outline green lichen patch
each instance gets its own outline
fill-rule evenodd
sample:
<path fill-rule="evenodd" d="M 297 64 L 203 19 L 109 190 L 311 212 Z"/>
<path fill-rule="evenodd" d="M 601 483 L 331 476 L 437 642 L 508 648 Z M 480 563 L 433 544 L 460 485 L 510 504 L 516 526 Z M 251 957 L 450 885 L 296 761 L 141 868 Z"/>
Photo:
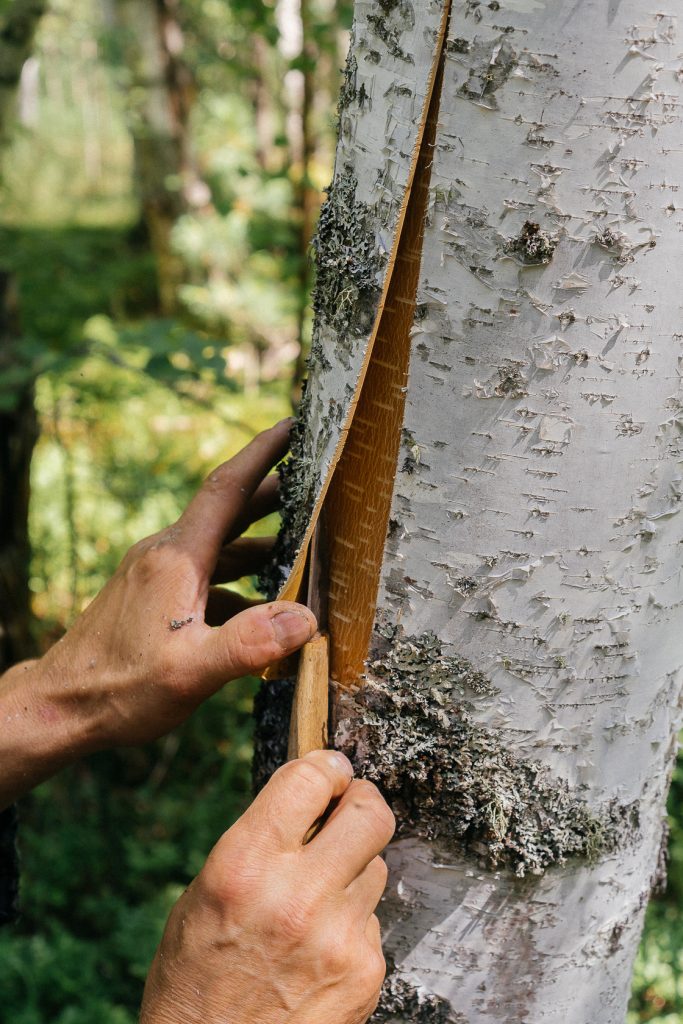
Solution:
<path fill-rule="evenodd" d="M 481 43 L 475 41 L 466 51 L 471 57 L 468 80 L 458 89 L 458 95 L 488 109 L 497 109 L 496 93 L 507 81 L 518 64 L 517 54 L 506 37 L 502 36 L 494 40 Z"/>
<path fill-rule="evenodd" d="M 357 179 L 348 166 L 337 174 L 321 211 L 316 238 L 313 244 L 316 266 L 316 283 L 313 301 L 315 317 L 314 336 L 319 332 L 321 325 L 326 324 L 334 330 L 338 344 L 348 350 L 353 340 L 366 334 L 372 327 L 380 294 L 378 276 L 385 258 L 380 252 L 372 226 L 371 210 L 368 205 L 357 199 Z"/>
<path fill-rule="evenodd" d="M 453 1011 L 448 1001 L 437 996 L 423 993 L 398 973 L 393 964 L 388 961 L 387 968 L 387 978 L 383 987 L 378 1007 L 371 1019 L 371 1024 L 447 1024 L 466 1024 L 465 1018 L 459 1013 Z"/>
<path fill-rule="evenodd" d="M 520 233 L 517 237 L 508 240 L 505 247 L 505 252 L 527 265 L 542 265 L 550 262 L 557 247 L 558 239 L 542 229 L 538 223 L 526 221 Z"/>
<path fill-rule="evenodd" d="M 352 759 L 358 771 L 379 785 L 397 815 L 399 835 L 417 835 L 449 842 L 491 869 L 511 869 L 517 876 L 536 875 L 573 857 L 591 861 L 612 852 L 638 828 L 637 806 L 621 806 L 615 801 L 596 812 L 564 779 L 556 777 L 542 762 L 522 759 L 502 745 L 499 735 L 474 723 L 471 702 L 463 698 L 475 678 L 485 678 L 464 659 L 446 655 L 434 634 L 408 638 L 398 626 L 379 628 L 374 658 L 368 666 L 368 680 L 360 691 L 342 701 L 337 743 Z"/>

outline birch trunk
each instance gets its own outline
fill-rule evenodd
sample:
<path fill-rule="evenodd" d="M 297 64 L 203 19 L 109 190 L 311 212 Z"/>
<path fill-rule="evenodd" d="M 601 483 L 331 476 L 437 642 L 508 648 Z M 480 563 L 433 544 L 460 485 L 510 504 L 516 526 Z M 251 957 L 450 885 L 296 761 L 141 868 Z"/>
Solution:
<path fill-rule="evenodd" d="M 384 409 L 399 410 L 400 429 L 386 435 L 369 485 L 355 476 L 348 452 L 368 452 L 382 402 L 352 421 L 350 409 L 382 302 L 392 315 L 391 256 L 429 98 L 429 76 L 444 4 L 357 0 L 351 53 L 342 97 L 337 165 L 318 239 L 317 317 L 311 371 L 294 461 L 287 475 L 282 563 L 291 565 L 313 507 L 323 499 L 332 524 L 329 605 L 337 743 L 386 792 L 399 817 L 399 835 L 388 853 L 391 881 L 382 912 L 386 951 L 393 966 L 376 1022 L 617 1024 L 625 1019 L 632 967 L 651 887 L 659 876 L 665 800 L 680 721 L 683 637 L 681 433 L 683 429 L 681 298 L 676 276 L 681 234 L 681 111 L 683 76 L 679 19 L 639 0 L 504 0 L 488 3 L 454 0 L 445 48 L 420 274 L 407 364 L 384 396 Z M 277 732 L 286 720 L 286 684 L 269 684 L 261 699 L 260 764 L 265 775 L 279 755 Z M 384 361 L 395 362 L 403 334 L 396 324 L 383 342 Z M 371 633 L 364 640 L 365 668 L 353 659 L 370 608 Z M 367 538 L 378 518 L 383 531 L 379 559 Z M 346 433 L 348 444 L 327 490 L 330 472 Z"/>

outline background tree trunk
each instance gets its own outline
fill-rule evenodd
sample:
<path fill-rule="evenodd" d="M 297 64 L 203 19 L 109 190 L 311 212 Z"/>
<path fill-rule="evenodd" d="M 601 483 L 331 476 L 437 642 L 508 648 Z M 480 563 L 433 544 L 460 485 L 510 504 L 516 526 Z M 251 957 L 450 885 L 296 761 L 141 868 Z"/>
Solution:
<path fill-rule="evenodd" d="M 15 367 L 20 331 L 16 288 L 11 274 L 0 266 L 0 381 L 4 378 L 5 389 L 0 385 L 0 557 L 0 672 L 32 653 L 29 577 L 30 549 L 28 530 L 28 511 L 31 459 L 38 432 L 33 396 L 33 382 L 29 375 L 10 385 L 6 376 L 9 369 Z M 45 0 L 14 0 L 0 9 L 0 159 L 15 119 L 17 93 L 23 67 L 30 54 L 39 21 L 46 8 Z"/>
<path fill-rule="evenodd" d="M 124 31 L 124 51 L 129 76 L 127 100 L 135 157 L 135 176 L 140 195 L 143 220 L 149 234 L 151 247 L 156 259 L 161 313 L 170 314 L 177 308 L 178 290 L 184 279 L 184 264 L 172 245 L 172 230 L 179 217 L 188 210 L 206 207 L 210 202 L 210 191 L 200 175 L 192 149 L 189 121 L 195 95 L 195 86 L 191 70 L 183 59 L 184 37 L 179 18 L 177 0 L 115 0 L 119 18 Z"/>
<path fill-rule="evenodd" d="M 333 523 L 329 602 L 338 745 L 385 791 L 399 815 L 399 836 L 388 854 L 392 880 L 383 913 L 387 954 L 394 965 L 376 1021 L 623 1023 L 635 954 L 651 887 L 660 875 L 664 804 L 680 721 L 683 637 L 677 623 L 681 601 L 681 303 L 672 275 L 680 249 L 680 140 L 683 81 L 676 19 L 633 0 L 562 5 L 544 0 L 510 0 L 486 5 L 455 0 L 446 45 L 440 106 L 415 315 L 404 330 L 379 330 L 376 344 L 411 342 L 409 375 L 384 397 L 402 424 L 386 435 L 369 483 L 361 479 L 351 460 L 371 447 L 376 416 L 356 414 L 339 468 L 347 483 L 329 486 L 325 511 Z M 381 304 L 394 316 L 387 272 L 429 97 L 427 85 L 444 4 L 358 3 L 341 113 L 335 182 L 321 218 L 312 370 L 294 459 L 286 481 L 283 563 L 291 563 L 313 507 L 323 499 Z M 261 699 L 260 767 L 266 775 L 279 753 L 276 733 L 287 728 L 283 684 L 271 684 Z M 365 670 L 356 663 L 353 645 L 366 618 L 372 625 Z M 384 516 L 379 557 L 368 539 L 378 516 Z"/>
<path fill-rule="evenodd" d="M 33 381 L 29 379 L 14 386 L 12 400 L 5 400 L 0 408 L 0 672 L 33 653 L 29 584 L 30 549 L 28 521 L 31 458 L 38 435 L 37 417 L 34 406 Z M 18 314 L 11 276 L 0 271 L 0 378 L 17 363 L 15 351 L 19 341 Z"/>
<path fill-rule="evenodd" d="M 18 84 L 24 64 L 30 55 L 37 26 L 46 8 L 46 0 L 6 0 L 0 8 L 0 146 L 5 144 L 14 119 Z"/>

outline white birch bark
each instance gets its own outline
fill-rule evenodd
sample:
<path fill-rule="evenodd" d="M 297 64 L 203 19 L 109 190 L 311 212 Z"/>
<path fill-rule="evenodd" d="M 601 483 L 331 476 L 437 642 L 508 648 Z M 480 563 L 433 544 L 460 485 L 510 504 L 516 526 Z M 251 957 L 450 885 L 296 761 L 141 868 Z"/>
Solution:
<path fill-rule="evenodd" d="M 391 883 L 383 914 L 387 952 L 398 967 L 377 1020 L 423 1022 L 617 1024 L 625 1019 L 631 971 L 660 849 L 664 803 L 680 717 L 683 641 L 681 628 L 683 530 L 681 461 L 683 336 L 680 287 L 683 61 L 680 19 L 640 0 L 502 0 L 490 3 L 456 0 L 452 12 L 401 451 L 377 608 L 377 642 L 361 693 L 340 697 L 338 742 L 404 806 L 410 780 L 437 794 L 433 808 L 410 815 L 389 854 Z M 367 203 L 376 249 L 388 249 L 419 101 L 442 4 L 356 3 L 354 100 L 343 112 L 336 182 L 352 163 L 358 200 Z M 360 331 L 349 349 L 332 326 L 318 322 L 306 445 L 321 482 L 358 372 L 366 336 Z M 423 705 L 436 724 L 433 745 L 411 720 L 410 687 L 420 682 Z M 394 54 L 367 21 L 373 11 L 399 27 Z M 472 782 L 472 824 L 456 837 L 461 804 Z M 583 830 L 588 818 L 604 829 L 592 847 Z M 445 777 L 455 783 L 453 804 L 440 789 Z M 412 670 L 410 650 L 426 669 Z M 360 86 L 373 102 L 358 103 Z"/>

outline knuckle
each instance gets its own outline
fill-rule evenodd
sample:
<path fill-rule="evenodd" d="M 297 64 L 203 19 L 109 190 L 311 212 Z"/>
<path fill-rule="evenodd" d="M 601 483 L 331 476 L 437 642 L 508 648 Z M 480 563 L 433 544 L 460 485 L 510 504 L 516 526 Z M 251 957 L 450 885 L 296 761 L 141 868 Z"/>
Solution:
<path fill-rule="evenodd" d="M 388 880 L 388 868 L 382 857 L 378 856 L 370 863 L 369 868 L 373 874 L 378 886 L 385 888 Z"/>
<path fill-rule="evenodd" d="M 243 484 L 240 475 L 236 472 L 234 467 L 229 461 L 220 465 L 209 474 L 205 479 L 203 486 L 204 490 L 210 492 L 219 492 L 222 494 L 233 491 L 241 491 Z"/>
<path fill-rule="evenodd" d="M 312 761 L 299 759 L 290 762 L 280 768 L 276 774 L 284 782 L 300 793 L 302 788 L 306 789 L 315 794 L 324 793 L 331 790 L 330 782 L 324 771 Z"/>
<path fill-rule="evenodd" d="M 135 583 L 146 582 L 150 580 L 166 567 L 168 563 L 169 555 L 164 541 L 158 538 L 150 538 L 140 543 L 141 545 L 137 551 L 133 547 L 126 557 L 126 567 L 127 573 Z"/>
<path fill-rule="evenodd" d="M 380 991 L 386 976 L 386 962 L 381 951 L 370 950 L 365 953 L 359 970 L 358 983 L 369 997 Z"/>
<path fill-rule="evenodd" d="M 209 857 L 199 877 L 203 891 L 213 903 L 223 906 L 236 905 L 253 902 L 257 881 L 252 859 L 242 852 L 221 846 L 222 840 Z"/>
<path fill-rule="evenodd" d="M 334 978 L 353 976 L 356 972 L 356 966 L 354 961 L 353 942 L 346 930 L 328 928 L 319 944 L 320 965 L 327 977 Z"/>
<path fill-rule="evenodd" d="M 314 928 L 315 916 L 315 910 L 312 901 L 299 894 L 288 898 L 276 897 L 270 908 L 270 928 L 276 936 L 279 942 L 283 941 L 287 944 L 300 945 L 309 937 Z"/>
<path fill-rule="evenodd" d="M 392 811 L 374 784 L 361 779 L 355 788 L 353 798 L 355 807 L 362 813 L 365 820 L 379 835 L 386 836 L 386 842 L 393 836 L 396 826 L 396 821 Z"/>

